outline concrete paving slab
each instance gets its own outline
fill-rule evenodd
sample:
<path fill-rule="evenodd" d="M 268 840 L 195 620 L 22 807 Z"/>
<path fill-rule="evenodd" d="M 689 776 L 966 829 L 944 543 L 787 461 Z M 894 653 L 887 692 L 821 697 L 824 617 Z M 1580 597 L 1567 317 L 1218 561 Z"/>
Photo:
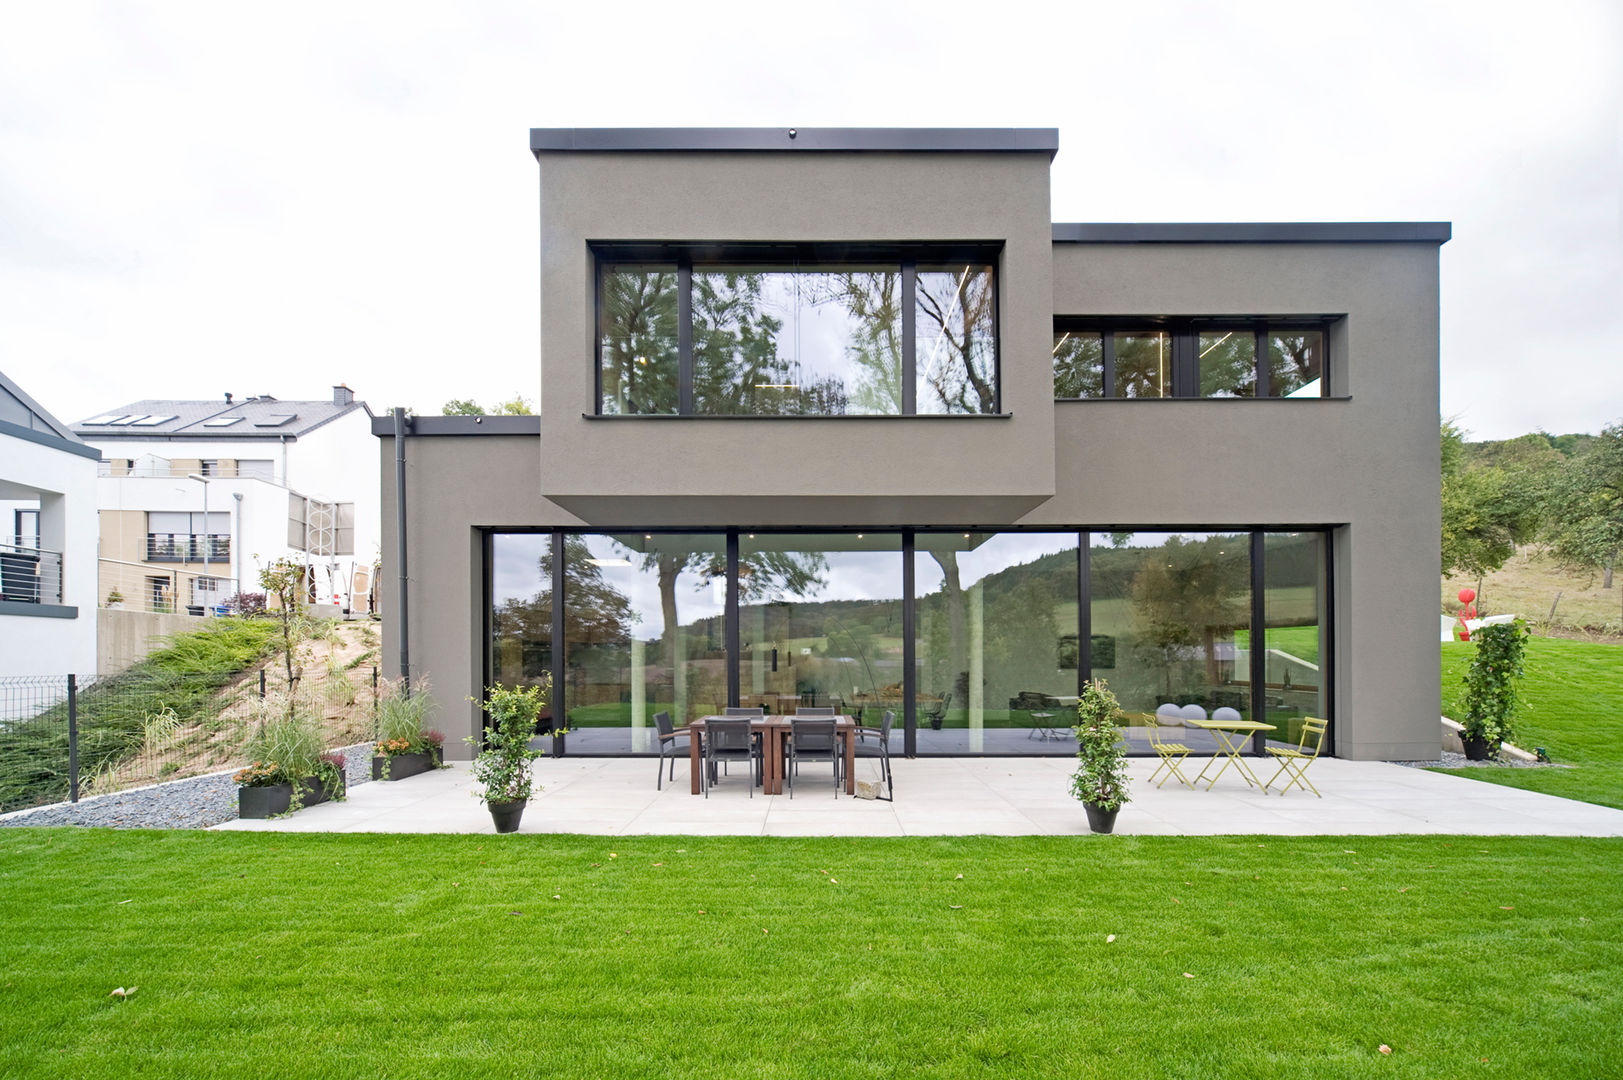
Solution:
<path fill-rule="evenodd" d="M 526 812 L 520 832 L 610 835 L 1082 835 L 1087 833 L 1084 811 L 1069 795 L 1070 759 L 934 758 L 895 760 L 896 802 L 833 797 L 820 783 L 797 791 L 795 798 L 750 793 L 738 780 L 715 788 L 708 799 L 690 795 L 685 771 L 656 791 L 651 763 L 644 759 L 560 759 L 537 761 L 538 792 Z M 1402 834 L 1623 836 L 1623 811 L 1384 763 L 1321 759 L 1308 774 L 1323 794 L 1261 792 L 1229 772 L 1210 791 L 1173 784 L 1159 788 L 1146 782 L 1157 762 L 1138 758 L 1129 761 L 1134 797 L 1117 818 L 1116 833 L 1145 835 L 1379 835 Z M 464 762 L 401 781 L 364 783 L 351 788 L 348 801 L 312 807 L 285 820 L 227 821 L 217 828 L 234 830 L 376 832 L 489 832 L 493 829 Z"/>

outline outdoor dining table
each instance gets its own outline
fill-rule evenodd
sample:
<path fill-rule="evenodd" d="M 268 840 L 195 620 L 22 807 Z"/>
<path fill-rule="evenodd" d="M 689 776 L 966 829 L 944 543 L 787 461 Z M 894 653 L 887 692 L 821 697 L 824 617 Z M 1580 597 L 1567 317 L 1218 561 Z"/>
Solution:
<path fill-rule="evenodd" d="M 789 738 L 792 716 L 775 714 L 751 719 L 751 731 L 760 735 L 763 741 L 763 789 L 766 794 L 782 794 L 784 781 L 783 770 L 785 748 Z M 835 717 L 837 735 L 843 740 L 845 791 L 847 795 L 855 795 L 855 733 L 857 725 L 854 716 L 843 715 Z M 689 740 L 690 758 L 691 794 L 701 794 L 702 766 L 701 741 L 706 721 L 739 718 L 711 715 L 694 719 L 686 727 L 694 736 Z M 825 717 L 803 717 L 803 719 L 829 719 Z"/>
<path fill-rule="evenodd" d="M 1259 732 L 1273 732 L 1277 727 L 1259 721 L 1199 719 L 1183 718 L 1182 723 L 1187 726 L 1197 727 L 1211 732 L 1218 743 L 1218 748 L 1196 778 L 1195 783 L 1204 778 L 1207 770 L 1221 758 L 1227 758 L 1208 784 L 1208 792 L 1232 762 L 1249 785 L 1263 788 L 1263 784 L 1245 763 L 1242 752 L 1246 741 Z"/>

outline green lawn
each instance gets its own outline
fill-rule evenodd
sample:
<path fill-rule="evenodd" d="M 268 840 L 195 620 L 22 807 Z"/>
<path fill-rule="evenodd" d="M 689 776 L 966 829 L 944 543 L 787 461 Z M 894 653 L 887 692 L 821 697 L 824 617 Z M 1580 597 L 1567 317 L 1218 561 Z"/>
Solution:
<path fill-rule="evenodd" d="M 1555 762 L 1573 766 L 1568 769 L 1485 769 L 1441 770 L 1457 775 L 1623 809 L 1623 646 L 1534 636 L 1527 643 L 1522 707 L 1512 742 L 1528 751 L 1543 745 Z M 1462 720 L 1462 679 L 1475 648 L 1471 643 L 1442 643 L 1442 714 Z"/>
<path fill-rule="evenodd" d="M 8 1077 L 807 1077 L 1590 1077 L 1623 1075 L 1623 840 L 1515 838 L 961 838 L 893 840 L 212 834 L 0 829 L 0 1075 Z M 107 996 L 118 986 L 140 988 L 126 1001 Z"/>

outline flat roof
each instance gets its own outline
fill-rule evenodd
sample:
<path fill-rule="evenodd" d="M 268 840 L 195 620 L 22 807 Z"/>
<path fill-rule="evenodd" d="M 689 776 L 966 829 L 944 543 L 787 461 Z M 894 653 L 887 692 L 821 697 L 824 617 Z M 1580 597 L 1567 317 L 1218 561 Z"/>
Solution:
<path fill-rule="evenodd" d="M 1446 243 L 1451 237 L 1452 222 L 1219 222 L 1215 223 L 1053 223 L 1052 232 L 1054 243 L 1286 243 L 1413 242 Z"/>
<path fill-rule="evenodd" d="M 1051 159 L 1058 150 L 1058 128 L 808 128 L 780 127 L 776 128 L 531 128 L 530 149 L 536 154 L 549 151 L 589 152 L 688 151 L 760 152 L 771 151 L 920 152 L 1045 152 Z"/>

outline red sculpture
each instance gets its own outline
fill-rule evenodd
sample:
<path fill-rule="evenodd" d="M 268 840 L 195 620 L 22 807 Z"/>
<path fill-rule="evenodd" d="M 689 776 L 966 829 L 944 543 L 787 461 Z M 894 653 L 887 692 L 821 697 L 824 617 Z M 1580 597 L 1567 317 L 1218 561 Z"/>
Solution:
<path fill-rule="evenodd" d="M 1460 637 L 1462 641 L 1470 641 L 1470 630 L 1467 620 L 1477 618 L 1477 610 L 1473 603 L 1476 598 L 1476 592 L 1470 588 L 1462 588 L 1457 596 L 1462 607 L 1458 617 L 1461 626 Z"/>

